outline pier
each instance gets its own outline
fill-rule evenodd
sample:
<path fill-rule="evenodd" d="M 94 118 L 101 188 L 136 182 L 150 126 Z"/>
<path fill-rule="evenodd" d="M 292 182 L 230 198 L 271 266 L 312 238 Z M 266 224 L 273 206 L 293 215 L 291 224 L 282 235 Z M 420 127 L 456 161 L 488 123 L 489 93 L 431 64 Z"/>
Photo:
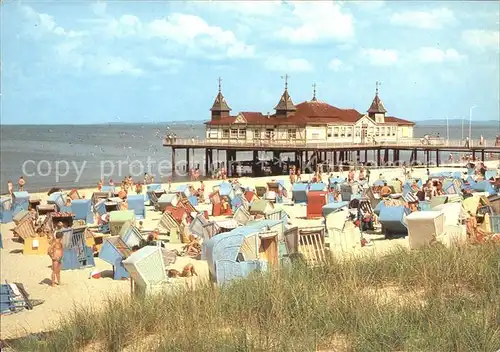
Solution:
<path fill-rule="evenodd" d="M 237 175 L 237 164 L 246 163 L 252 166 L 252 175 L 257 176 L 262 172 L 262 160 L 258 160 L 258 151 L 272 153 L 272 160 L 282 160 L 283 153 L 295 156 L 289 159 L 292 164 L 305 171 L 315 170 L 318 165 L 327 163 L 336 170 L 351 165 L 392 166 L 400 166 L 403 162 L 407 165 L 421 165 L 430 166 L 432 158 L 436 167 L 442 166 L 441 153 L 465 153 L 475 159 L 485 160 L 486 156 L 493 154 L 500 158 L 500 145 L 494 140 L 486 140 L 481 144 L 476 141 L 471 141 L 468 147 L 461 140 L 430 139 L 426 141 L 416 138 L 409 138 L 393 142 L 361 143 L 346 143 L 316 142 L 297 140 L 253 140 L 239 140 L 235 139 L 221 140 L 200 140 L 191 138 L 164 138 L 163 146 L 172 149 L 172 165 L 176 165 L 176 151 L 185 151 L 186 161 L 189 169 L 191 150 L 204 150 L 204 167 L 205 175 L 209 175 L 214 166 L 214 152 L 223 151 L 226 157 L 224 162 L 229 176 Z M 282 162 L 270 162 L 271 175 L 278 175 L 283 174 Z M 253 152 L 253 158 L 249 161 L 238 161 L 237 152 Z M 410 156 L 408 160 L 401 160 L 401 151 L 409 152 Z M 369 153 L 374 156 L 369 158 Z"/>

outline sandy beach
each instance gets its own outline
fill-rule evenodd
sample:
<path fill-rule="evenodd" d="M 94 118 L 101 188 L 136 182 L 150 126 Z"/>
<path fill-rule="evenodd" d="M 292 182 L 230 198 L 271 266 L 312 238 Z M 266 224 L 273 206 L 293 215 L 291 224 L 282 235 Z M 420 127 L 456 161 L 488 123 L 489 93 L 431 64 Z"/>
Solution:
<path fill-rule="evenodd" d="M 37 306 L 32 310 L 25 310 L 19 313 L 1 317 L 1 339 L 12 338 L 55 328 L 60 316 L 66 314 L 76 305 L 92 306 L 98 308 L 111 295 L 122 295 L 130 293 L 130 284 L 128 280 L 112 280 L 112 266 L 96 257 L 96 268 L 65 271 L 61 273 L 62 284 L 54 288 L 50 287 L 51 263 L 49 256 L 23 255 L 22 244 L 15 241 L 12 231 L 14 223 L 1 224 L 1 232 L 3 239 L 3 249 L 0 249 L 1 281 L 22 283 L 32 299 L 40 299 L 46 301 L 41 305 Z M 322 225 L 322 219 L 306 220 L 306 205 L 281 204 L 276 207 L 282 207 L 290 217 L 292 225 L 302 227 Z M 399 245 L 408 246 L 408 239 L 373 241 L 373 245 L 368 247 L 357 246 L 350 252 L 361 255 L 373 253 L 380 254 Z M 206 262 L 185 257 L 179 257 L 172 267 L 179 270 L 189 263 L 194 264 L 199 275 L 198 280 L 208 280 L 208 268 Z M 241 184 L 252 187 L 265 184 L 274 179 L 284 180 L 289 198 L 291 198 L 291 187 L 288 176 L 274 176 L 258 178 L 238 178 Z M 383 174 L 386 179 L 403 178 L 401 167 L 393 169 L 372 169 L 371 174 L 371 181 L 378 179 L 379 174 Z M 144 229 L 152 229 L 156 227 L 161 214 L 147 207 Z M 213 186 L 220 184 L 220 180 L 204 180 L 206 188 L 206 199 Z M 426 179 L 426 168 L 414 169 L 413 177 Z M 453 167 L 430 168 L 432 172 L 466 170 Z M 79 189 L 79 194 L 89 198 L 96 189 Z M 92 270 L 102 271 L 103 277 L 99 279 L 88 278 Z M 32 193 L 30 197 L 47 200 L 47 193 Z M 497 161 L 486 162 L 489 169 L 496 169 L 498 165 Z M 210 203 L 198 205 L 198 210 L 210 209 Z M 172 190 L 180 184 L 186 184 L 186 182 L 173 182 Z M 181 245 L 168 244 L 166 248 L 180 248 Z M 311 175 L 303 175 L 303 180 L 311 179 Z M 328 174 L 323 174 L 323 181 L 327 182 Z M 200 182 L 189 182 L 198 188 Z M 165 183 L 162 188 L 169 189 Z M 341 173 L 334 173 L 335 177 Z"/>

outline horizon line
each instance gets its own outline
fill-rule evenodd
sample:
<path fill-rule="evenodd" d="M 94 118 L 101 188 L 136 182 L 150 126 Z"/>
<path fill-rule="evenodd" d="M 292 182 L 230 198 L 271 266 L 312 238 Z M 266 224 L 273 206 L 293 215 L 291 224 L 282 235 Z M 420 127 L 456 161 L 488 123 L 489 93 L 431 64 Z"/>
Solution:
<path fill-rule="evenodd" d="M 208 121 L 210 121 L 210 119 L 206 120 L 185 120 L 163 121 L 132 122 L 122 121 L 124 122 L 106 122 L 84 123 L 77 123 L 79 124 L 71 123 L 1 123 L 0 127 L 7 126 L 92 126 L 115 125 L 144 125 L 169 124 L 183 124 L 196 123 L 203 124 Z M 438 119 L 431 119 L 415 120 L 411 122 L 413 122 L 421 124 L 425 122 L 445 122 L 447 119 L 445 118 Z M 497 120 L 493 119 L 485 120 L 473 120 L 471 124 L 484 123 L 500 123 L 500 118 Z M 462 119 L 458 118 L 449 119 L 448 118 L 448 122 L 467 120 L 469 118 L 464 117 Z"/>

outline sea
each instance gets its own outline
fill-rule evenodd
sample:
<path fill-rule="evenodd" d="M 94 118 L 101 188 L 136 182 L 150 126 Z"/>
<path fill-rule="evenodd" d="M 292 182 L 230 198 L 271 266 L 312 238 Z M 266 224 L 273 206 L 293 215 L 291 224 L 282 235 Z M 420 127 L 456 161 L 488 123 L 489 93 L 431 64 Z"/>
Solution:
<path fill-rule="evenodd" d="M 108 180 L 113 179 L 118 184 L 125 176 L 130 176 L 137 181 L 143 180 L 145 173 L 155 176 L 155 182 L 166 183 L 171 176 L 171 149 L 162 146 L 162 137 L 169 133 L 175 133 L 178 137 L 203 139 L 205 135 L 205 126 L 201 123 L 170 123 L 151 124 L 113 124 L 91 125 L 1 125 L 0 137 L 0 193 L 5 194 L 7 190 L 7 181 L 11 180 L 16 186 L 18 177 L 23 176 L 26 181 L 25 189 L 31 192 L 39 192 L 48 190 L 53 187 L 69 188 L 95 187 L 100 179 Z M 426 134 L 439 135 L 445 139 L 448 132 L 450 140 L 462 139 L 462 124 L 450 124 L 447 131 L 446 124 L 416 124 L 414 131 L 414 137 L 420 137 Z M 478 140 L 481 135 L 487 140 L 493 140 L 500 132 L 498 123 L 493 123 L 472 125 L 472 138 Z M 193 167 L 199 166 L 202 173 L 204 169 L 204 150 L 198 150 L 190 157 Z M 252 160 L 251 152 L 238 153 L 238 160 Z M 176 160 L 182 163 L 186 158 L 185 151 L 177 151 Z M 214 162 L 225 160 L 224 152 L 215 155 Z M 181 174 L 187 169 L 185 164 L 176 166 Z M 448 157 L 448 152 L 440 156 L 443 161 Z M 409 155 L 401 154 L 402 159 L 409 160 Z M 259 158 L 263 160 L 268 156 L 260 154 Z M 468 136 L 468 125 L 463 132 Z"/>

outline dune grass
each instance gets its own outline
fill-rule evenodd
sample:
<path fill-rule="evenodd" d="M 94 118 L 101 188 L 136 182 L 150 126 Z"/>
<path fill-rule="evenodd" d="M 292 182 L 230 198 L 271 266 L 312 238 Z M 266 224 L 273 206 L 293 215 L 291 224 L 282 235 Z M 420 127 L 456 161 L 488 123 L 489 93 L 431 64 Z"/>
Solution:
<path fill-rule="evenodd" d="M 264 275 L 257 274 L 224 287 L 200 286 L 193 292 L 158 296 L 140 300 L 127 298 L 110 300 L 104 303 L 103 309 L 95 311 L 87 307 L 75 307 L 74 311 L 62 320 L 57 330 L 41 339 L 23 338 L 11 347 L 23 351 L 266 351 L 494 351 L 500 349 L 500 246 L 492 244 L 450 249 L 435 247 L 414 252 L 399 248 L 385 256 L 342 259 L 332 258 L 326 266 L 310 269 L 299 263 L 290 268 Z"/>

